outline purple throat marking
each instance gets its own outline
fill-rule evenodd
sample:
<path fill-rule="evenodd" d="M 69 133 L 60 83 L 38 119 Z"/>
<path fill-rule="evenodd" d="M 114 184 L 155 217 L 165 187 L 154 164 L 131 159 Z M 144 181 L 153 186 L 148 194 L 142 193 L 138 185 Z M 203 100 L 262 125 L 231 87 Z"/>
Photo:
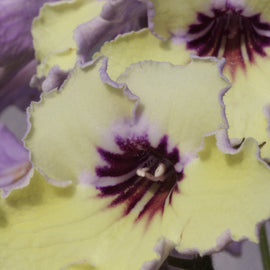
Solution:
<path fill-rule="evenodd" d="M 256 54 L 262 57 L 266 56 L 265 47 L 270 46 L 270 24 L 266 22 L 261 22 L 261 14 L 256 14 L 248 17 L 243 15 L 242 16 L 243 10 L 235 10 L 231 7 L 229 7 L 224 10 L 212 9 L 214 16 L 209 16 L 202 13 L 198 13 L 197 18 L 197 23 L 190 25 L 186 35 L 187 41 L 187 48 L 196 51 L 199 56 L 205 56 L 226 57 L 226 67 L 230 68 L 229 69 L 233 79 L 237 68 L 241 68 L 245 71 L 245 61 L 249 61 L 251 63 L 255 63 L 254 55 Z"/>
<path fill-rule="evenodd" d="M 174 193 L 179 193 L 178 182 L 183 179 L 183 171 L 179 172 L 175 171 L 175 165 L 180 161 L 179 152 L 176 147 L 169 152 L 167 151 L 168 143 L 168 137 L 163 135 L 157 147 L 152 147 L 146 135 L 141 137 L 129 138 L 116 137 L 115 142 L 122 153 L 113 153 L 102 148 L 97 148 L 99 155 L 108 165 L 96 167 L 96 173 L 99 178 L 99 182 L 96 187 L 99 191 L 98 198 L 111 197 L 112 200 L 108 207 L 114 207 L 125 204 L 123 215 L 124 217 L 137 208 L 137 216 L 134 221 L 137 222 L 144 217 L 147 217 L 147 224 L 149 224 L 153 217 L 158 213 L 163 214 L 166 204 L 172 205 L 172 198 Z M 113 184 L 106 185 L 102 185 L 104 177 L 112 177 Z M 142 201 L 146 194 L 148 199 Z M 114 181 L 121 177 L 121 181 Z"/>

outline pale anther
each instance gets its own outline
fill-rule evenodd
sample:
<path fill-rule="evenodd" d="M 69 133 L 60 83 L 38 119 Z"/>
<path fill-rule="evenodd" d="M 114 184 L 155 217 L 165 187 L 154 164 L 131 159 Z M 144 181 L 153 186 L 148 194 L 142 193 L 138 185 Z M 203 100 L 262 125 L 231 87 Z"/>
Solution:
<path fill-rule="evenodd" d="M 159 177 L 163 175 L 165 173 L 166 169 L 166 167 L 164 163 L 159 163 L 159 164 L 154 173 L 155 178 L 156 177 Z"/>
<path fill-rule="evenodd" d="M 143 167 L 145 168 L 139 168 L 136 170 L 136 174 L 141 177 L 145 177 L 146 173 L 149 169 L 148 167 Z"/>

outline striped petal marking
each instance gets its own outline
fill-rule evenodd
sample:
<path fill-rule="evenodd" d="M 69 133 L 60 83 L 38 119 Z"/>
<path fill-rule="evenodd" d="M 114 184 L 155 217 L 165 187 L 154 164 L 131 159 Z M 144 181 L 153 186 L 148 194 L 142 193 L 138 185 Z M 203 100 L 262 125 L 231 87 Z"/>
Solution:
<path fill-rule="evenodd" d="M 244 13 L 244 9 L 236 8 L 228 4 L 225 9 L 212 9 L 211 15 L 199 12 L 197 15 L 197 22 L 189 26 L 186 36 L 188 49 L 195 50 L 199 56 L 207 56 L 207 55 L 226 58 L 226 68 L 228 68 L 233 80 L 236 69 L 240 68 L 244 71 L 246 67 L 245 62 L 255 63 L 255 54 L 265 58 L 266 53 L 264 48 L 270 45 L 270 24 L 261 20 L 261 14 L 245 15 Z"/>
<path fill-rule="evenodd" d="M 98 197 L 111 197 L 112 199 L 108 207 L 114 207 L 121 204 L 126 204 L 123 216 L 128 215 L 132 210 L 137 211 L 135 221 L 136 223 L 144 217 L 147 219 L 147 227 L 150 223 L 152 218 L 157 214 L 162 214 L 166 205 L 172 203 L 172 197 L 174 193 L 179 193 L 178 183 L 183 179 L 183 170 L 179 171 L 175 170 L 175 165 L 180 162 L 179 150 L 175 147 L 168 153 L 168 136 L 164 135 L 160 140 L 157 146 L 153 148 L 146 133 L 145 135 L 126 138 L 119 136 L 115 136 L 115 144 L 122 153 L 113 153 L 101 147 L 96 148 L 100 156 L 106 163 L 106 165 L 96 167 L 96 173 L 99 179 L 98 185 L 95 187 L 100 191 Z M 109 185 L 104 184 L 104 179 L 109 178 L 115 178 L 116 181 L 111 181 Z"/>

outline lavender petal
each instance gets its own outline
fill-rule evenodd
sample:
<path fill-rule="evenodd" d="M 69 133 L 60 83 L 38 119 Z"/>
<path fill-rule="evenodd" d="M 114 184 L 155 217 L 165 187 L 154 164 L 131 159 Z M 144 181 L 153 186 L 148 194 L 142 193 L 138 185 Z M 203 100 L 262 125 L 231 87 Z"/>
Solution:
<path fill-rule="evenodd" d="M 35 88 L 29 87 L 29 82 L 32 76 L 36 70 L 37 60 L 33 60 L 27 64 L 22 68 L 20 69 L 18 73 L 9 80 L 0 90 L 0 112 L 4 110 L 9 105 L 13 104 L 17 106 L 23 110 L 28 106 L 32 100 L 38 100 L 41 92 Z"/>
<path fill-rule="evenodd" d="M 34 0 L 1 0 L 0 5 L 0 49 L 1 47 L 0 56 L 0 98 L 2 102 L 4 96 L 9 95 L 4 102 L 0 104 L 0 111 L 4 109 L 8 105 L 14 102 L 14 99 L 20 98 L 15 94 L 14 98 L 11 97 L 14 89 L 7 86 L 10 81 L 13 80 L 17 73 L 34 59 L 34 53 L 32 41 L 31 28 L 32 21 L 35 16 L 37 16 L 40 8 L 45 2 L 53 2 L 58 0 L 42 0 L 38 1 Z M 25 94 L 28 95 L 29 91 Z"/>
<path fill-rule="evenodd" d="M 80 25 L 75 29 L 74 34 L 74 38 L 76 42 L 79 49 L 78 52 L 78 56 L 82 64 L 83 64 L 90 60 L 93 53 L 97 51 L 104 42 L 110 40 L 114 39 L 118 34 L 122 34 L 131 31 L 135 31 L 147 27 L 147 13 L 145 4 L 136 0 L 120 0 L 115 2 L 111 1 L 105 4 L 99 17 L 94 18 L 90 21 Z"/>
<path fill-rule="evenodd" d="M 56 66 L 52 67 L 44 81 L 42 82 L 41 87 L 44 92 L 48 92 L 54 89 L 59 89 L 64 82 L 67 78 L 69 74 L 69 71 L 63 71 L 58 67 L 60 66 Z"/>
<path fill-rule="evenodd" d="M 27 150 L 23 147 L 22 142 L 18 141 L 16 137 L 2 124 L 0 124 L 0 189 L 2 189 L 2 196 L 6 197 L 12 189 L 19 188 L 27 185 L 28 184 L 33 173 L 32 166 L 29 160 L 29 154 Z"/>

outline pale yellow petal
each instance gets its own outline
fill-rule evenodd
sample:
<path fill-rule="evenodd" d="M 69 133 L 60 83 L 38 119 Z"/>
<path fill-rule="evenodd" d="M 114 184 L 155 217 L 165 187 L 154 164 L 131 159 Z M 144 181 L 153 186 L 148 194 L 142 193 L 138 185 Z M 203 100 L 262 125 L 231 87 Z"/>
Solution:
<path fill-rule="evenodd" d="M 215 131 L 226 126 L 224 121 L 221 100 L 222 96 L 229 85 L 220 75 L 216 60 L 212 59 L 199 59 L 195 58 L 188 66 L 174 66 L 168 63 L 144 62 L 131 66 L 124 74 L 119 77 L 119 82 L 125 82 L 131 91 L 140 98 L 143 114 L 155 125 L 161 128 L 163 133 L 169 135 L 173 142 L 179 146 L 180 152 L 185 152 L 194 151 L 202 144 L 202 136 Z"/>
<path fill-rule="evenodd" d="M 73 0 L 71 1 L 62 1 L 54 3 L 47 3 L 41 8 L 39 16 L 34 20 L 32 28 L 33 39 L 36 57 L 42 64 L 38 67 L 38 76 L 47 75 L 50 68 L 55 65 L 59 65 L 62 70 L 67 70 L 73 67 L 75 62 L 77 46 L 73 38 L 73 30 L 79 25 L 92 19 L 100 14 L 104 1 L 88 0 Z"/>
<path fill-rule="evenodd" d="M 269 195 L 270 189 L 270 169 L 257 158 L 258 147 L 254 139 L 249 139 L 245 142 L 241 151 L 236 155 L 222 154 L 216 147 L 214 138 L 206 138 L 205 150 L 200 153 L 200 159 L 194 161 L 187 166 L 184 171 L 186 177 L 180 184 L 181 196 L 176 197 L 175 205 L 183 204 L 186 205 L 186 210 L 190 215 L 189 220 L 183 231 L 181 244 L 179 248 L 181 250 L 189 249 L 191 247 L 196 248 L 201 251 L 208 249 L 222 241 L 221 233 L 226 231 L 231 234 L 234 240 L 238 240 L 247 237 L 252 241 L 258 241 L 256 234 L 256 224 L 260 221 L 269 218 L 270 212 L 270 199 Z M 229 238 L 224 233 L 223 238 Z"/>
<path fill-rule="evenodd" d="M 187 64 L 190 60 L 189 52 L 185 49 L 185 45 L 181 44 L 175 44 L 170 41 L 165 42 L 152 35 L 148 29 L 143 30 L 138 32 L 134 32 L 120 36 L 119 36 L 113 41 L 105 43 L 98 54 L 94 55 L 96 56 L 101 54 L 108 57 L 108 73 L 112 80 L 116 80 L 119 75 L 125 71 L 125 70 L 130 64 L 135 63 L 142 61 L 149 60 L 164 62 L 169 62 L 173 64 Z"/>
<path fill-rule="evenodd" d="M 266 129 L 267 125 L 267 118 L 263 112 L 263 108 L 270 103 L 269 85 L 270 81 L 269 73 L 270 67 L 270 62 L 268 58 L 257 56 L 255 59 L 255 63 L 246 63 L 246 71 L 239 71 L 232 84 L 232 87 L 225 96 L 224 99 L 226 114 L 229 124 L 229 137 L 241 139 L 243 138 L 252 137 L 256 139 L 260 144 L 264 142 L 270 143 L 267 141 L 269 140 Z M 227 70 L 225 70 L 225 76 L 231 77 Z"/>
<path fill-rule="evenodd" d="M 252 12 L 254 14 L 261 14 L 263 20 L 270 21 L 270 2 L 267 0 L 262 0 L 258 1 L 254 0 L 245 0 L 243 4 L 246 6 L 248 11 Z M 234 0 L 230 0 L 232 1 Z"/>
<path fill-rule="evenodd" d="M 116 89 L 105 84 L 100 78 L 99 69 L 102 64 L 102 59 L 83 69 L 78 66 L 73 71 L 62 88 L 60 92 L 56 91 L 42 94 L 42 100 L 38 103 L 33 103 L 29 111 L 31 115 L 30 119 L 32 127 L 26 138 L 26 146 L 31 150 L 31 159 L 35 165 L 44 172 L 51 178 L 57 180 L 77 180 L 80 174 L 85 170 L 91 170 L 96 164 L 97 159 L 96 146 L 100 145 L 102 138 L 110 126 L 115 122 L 130 117 L 134 102 L 131 101 L 123 95 L 121 89 Z"/>

